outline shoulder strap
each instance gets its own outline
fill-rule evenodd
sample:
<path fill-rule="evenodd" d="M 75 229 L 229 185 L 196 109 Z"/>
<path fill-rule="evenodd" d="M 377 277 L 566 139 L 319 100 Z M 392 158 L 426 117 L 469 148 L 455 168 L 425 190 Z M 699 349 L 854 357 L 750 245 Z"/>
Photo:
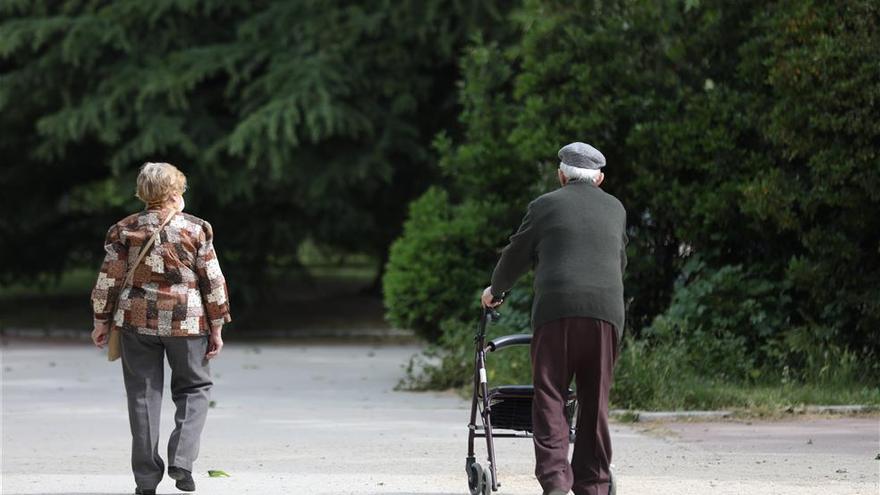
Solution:
<path fill-rule="evenodd" d="M 129 267 L 122 288 L 128 287 L 131 283 L 134 275 L 135 270 L 143 260 L 146 254 L 159 236 L 162 230 L 167 224 L 178 212 L 173 210 L 165 219 L 142 247 L 140 251 L 137 259 L 133 265 Z"/>

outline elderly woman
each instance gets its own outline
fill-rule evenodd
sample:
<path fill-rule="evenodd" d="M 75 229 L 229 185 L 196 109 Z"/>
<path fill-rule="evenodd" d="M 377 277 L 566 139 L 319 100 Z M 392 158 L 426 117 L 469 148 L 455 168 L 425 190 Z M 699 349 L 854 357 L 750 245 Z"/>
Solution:
<path fill-rule="evenodd" d="M 137 197 L 147 205 L 144 210 L 124 218 L 109 229 L 105 243 L 106 255 L 91 297 L 94 310 L 93 342 L 101 349 L 107 344 L 112 332 L 119 331 L 124 382 L 127 394 L 132 443 L 132 466 L 138 494 L 153 494 L 163 476 L 164 464 L 158 453 L 158 443 L 165 355 L 171 368 L 171 394 L 176 407 L 175 424 L 168 443 L 168 473 L 180 490 L 195 491 L 191 472 L 199 450 L 200 436 L 205 423 L 212 383 L 208 361 L 218 355 L 223 345 L 221 333 L 223 324 L 230 321 L 226 284 L 215 253 L 211 225 L 202 219 L 183 213 L 186 178 L 180 170 L 168 163 L 147 163 L 141 168 L 137 181 Z"/>

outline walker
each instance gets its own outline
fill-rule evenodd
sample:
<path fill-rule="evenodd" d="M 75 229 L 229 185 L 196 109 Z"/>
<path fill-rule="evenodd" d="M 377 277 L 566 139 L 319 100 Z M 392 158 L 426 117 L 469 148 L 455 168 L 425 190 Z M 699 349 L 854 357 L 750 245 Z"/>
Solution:
<path fill-rule="evenodd" d="M 475 344 L 475 359 L 472 400 L 470 416 L 466 465 L 470 495 L 488 495 L 498 490 L 501 485 L 498 478 L 494 445 L 494 438 L 532 438 L 532 418 L 531 413 L 534 390 L 532 385 L 504 385 L 489 389 L 486 371 L 486 354 L 517 345 L 530 345 L 532 337 L 530 334 L 517 334 L 498 337 L 485 343 L 487 323 L 497 321 L 501 315 L 493 308 L 483 308 L 481 317 L 474 340 Z M 575 421 L 577 409 L 576 394 L 569 388 L 566 403 L 566 414 L 570 429 L 569 441 L 574 442 L 576 428 Z M 487 449 L 487 464 L 484 468 L 475 460 L 475 438 L 485 438 Z M 482 424 L 477 424 L 478 411 Z"/>

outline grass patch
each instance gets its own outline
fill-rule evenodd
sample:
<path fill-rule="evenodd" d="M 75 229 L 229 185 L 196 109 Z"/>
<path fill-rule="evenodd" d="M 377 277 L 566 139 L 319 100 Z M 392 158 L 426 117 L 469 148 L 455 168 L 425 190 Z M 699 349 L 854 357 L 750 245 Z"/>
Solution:
<path fill-rule="evenodd" d="M 370 282 L 377 276 L 378 271 L 376 266 L 368 264 L 366 265 L 346 265 L 342 266 L 334 265 L 307 265 L 306 268 L 310 276 L 319 279 Z"/>
<path fill-rule="evenodd" d="M 802 383 L 798 384 L 770 383 L 755 384 L 741 383 L 729 383 L 705 380 L 694 379 L 660 386 L 660 393 L 645 400 L 628 400 L 625 404 L 641 410 L 714 410 L 723 409 L 746 410 L 757 415 L 773 415 L 785 411 L 792 412 L 809 405 L 848 405 L 853 404 L 875 406 L 880 406 L 880 388 L 865 386 L 857 383 L 839 384 L 816 384 Z M 619 397 L 620 391 L 612 389 L 612 407 L 625 407 Z"/>
<path fill-rule="evenodd" d="M 637 412 L 626 410 L 615 416 L 615 421 L 623 423 L 635 423 L 639 421 L 639 413 Z"/>
<path fill-rule="evenodd" d="M 880 385 L 860 371 L 864 368 L 852 359 L 835 359 L 832 355 L 828 362 L 820 363 L 821 373 L 805 370 L 800 379 L 793 379 L 787 369 L 762 369 L 757 379 L 748 380 L 727 378 L 723 376 L 705 376 L 688 365 L 688 360 L 681 350 L 664 346 L 653 348 L 642 342 L 629 342 L 623 349 L 617 364 L 611 396 L 612 407 L 626 409 L 655 410 L 708 410 L 729 409 L 753 411 L 758 414 L 790 409 L 808 405 L 840 405 L 855 404 L 880 406 Z"/>
<path fill-rule="evenodd" d="M 611 408 L 645 411 L 714 410 L 734 410 L 749 416 L 775 416 L 787 411 L 795 411 L 809 405 L 844 405 L 855 404 L 880 407 L 880 385 L 863 372 L 867 367 L 852 358 L 843 359 L 829 354 L 829 359 L 816 365 L 821 372 L 811 373 L 807 370 L 801 379 L 793 379 L 786 370 L 762 369 L 757 379 L 745 380 L 706 376 L 695 371 L 680 348 L 652 347 L 643 342 L 628 340 L 621 351 L 615 370 L 614 384 L 611 391 Z M 465 396 L 470 394 L 470 381 L 473 375 L 473 330 L 471 325 L 447 326 L 439 342 L 411 360 L 399 388 L 410 390 L 428 390 L 456 388 Z M 527 346 L 489 354 L 487 358 L 487 372 L 490 386 L 531 383 L 531 372 Z M 490 337 L 521 330 L 522 326 L 490 328 Z"/>
<path fill-rule="evenodd" d="M 61 296 L 69 296 L 81 294 L 88 295 L 97 277 L 98 266 L 91 268 L 79 268 L 68 270 L 58 276 L 46 276 L 30 283 L 16 283 L 0 286 L 0 300 L 16 299 L 30 297 Z"/>

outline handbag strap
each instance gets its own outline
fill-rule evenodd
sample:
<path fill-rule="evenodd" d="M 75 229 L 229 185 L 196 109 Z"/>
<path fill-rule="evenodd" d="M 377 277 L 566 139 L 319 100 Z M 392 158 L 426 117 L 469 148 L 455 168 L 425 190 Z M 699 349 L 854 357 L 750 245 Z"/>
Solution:
<path fill-rule="evenodd" d="M 133 280 L 135 270 L 143 260 L 147 252 L 153 245 L 163 229 L 168 223 L 179 211 L 173 210 L 165 219 L 142 247 L 138 257 L 134 264 L 130 266 L 126 275 L 122 288 L 125 288 L 129 286 Z"/>

